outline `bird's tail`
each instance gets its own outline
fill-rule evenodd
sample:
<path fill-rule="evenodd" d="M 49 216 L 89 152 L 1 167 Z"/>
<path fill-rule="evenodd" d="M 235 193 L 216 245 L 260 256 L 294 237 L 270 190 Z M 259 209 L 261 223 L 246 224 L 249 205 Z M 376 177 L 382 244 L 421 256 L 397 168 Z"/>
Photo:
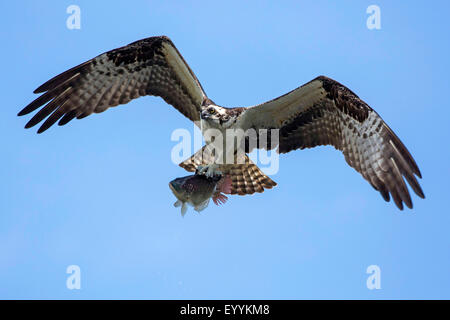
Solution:
<path fill-rule="evenodd" d="M 262 193 L 266 189 L 271 189 L 278 184 L 267 176 L 251 161 L 247 155 L 245 155 L 245 160 L 243 164 L 224 164 L 219 166 L 222 173 L 230 177 L 232 182 L 231 187 L 231 194 L 245 195 L 257 192 Z M 205 146 L 188 159 L 179 164 L 181 167 L 190 172 L 194 172 L 198 166 L 204 166 L 214 162 L 214 159 L 209 152 L 204 152 Z"/>

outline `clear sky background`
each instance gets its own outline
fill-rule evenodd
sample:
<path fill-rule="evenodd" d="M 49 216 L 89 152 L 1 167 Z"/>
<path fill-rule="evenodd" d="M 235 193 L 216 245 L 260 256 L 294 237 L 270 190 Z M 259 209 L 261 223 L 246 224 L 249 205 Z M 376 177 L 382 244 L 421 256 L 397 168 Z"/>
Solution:
<path fill-rule="evenodd" d="M 449 1 L 253 1 L 179 1 L 70 1 L 4 1 L 0 2 L 2 48 L 0 58 L 2 62 L 0 124 L 1 147 L 0 172 L 0 298 L 67 299 L 127 298 L 170 299 L 289 299 L 320 298 L 333 299 L 450 298 L 449 181 L 449 78 L 450 36 L 448 20 Z M 425 201 L 413 195 L 414 210 L 399 211 L 392 202 L 386 204 L 365 180 L 347 165 L 342 154 L 329 146 L 282 155 L 279 172 L 271 177 L 280 184 L 275 189 L 252 196 L 233 196 L 224 207 L 209 206 L 201 215 L 190 210 L 183 219 L 167 184 L 171 179 L 188 174 L 170 161 L 172 131 L 178 128 L 193 129 L 189 121 L 158 97 L 146 97 L 62 127 L 53 127 L 42 135 L 22 128 L 30 117 L 18 118 L 15 114 L 36 97 L 32 91 L 51 77 L 98 54 L 142 38 L 160 34 L 170 36 L 200 80 L 211 99 L 223 106 L 247 106 L 270 100 L 322 74 L 344 83 L 374 108 L 395 131 L 414 156 L 422 172 Z M 81 290 L 66 289 L 66 267 L 77 264 L 81 269 Z M 81 30 L 68 30 L 66 8 L 73 3 L 81 7 Z M 373 3 L 381 7 L 381 30 L 368 30 L 366 8 Z M 366 268 L 377 264 L 381 270 L 381 290 L 368 290 Z"/>

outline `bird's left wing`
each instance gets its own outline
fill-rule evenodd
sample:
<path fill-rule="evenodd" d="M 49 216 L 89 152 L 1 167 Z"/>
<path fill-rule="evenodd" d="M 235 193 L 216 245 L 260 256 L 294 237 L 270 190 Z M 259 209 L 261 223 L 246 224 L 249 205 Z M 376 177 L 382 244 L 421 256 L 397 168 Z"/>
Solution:
<path fill-rule="evenodd" d="M 279 153 L 286 153 L 292 150 L 310 148 L 321 145 L 331 145 L 342 151 L 348 164 L 360 173 L 375 189 L 379 191 L 385 200 L 390 201 L 390 194 L 399 209 L 403 209 L 403 202 L 412 209 L 412 202 L 404 177 L 418 196 L 424 198 L 423 192 L 415 176 L 422 177 L 418 166 L 405 146 L 378 114 L 356 95 L 343 85 L 327 77 L 321 76 L 306 84 L 280 97 L 262 104 L 246 109 L 242 115 L 242 121 L 244 129 L 279 129 L 279 138 L 269 149 L 278 146 Z M 261 147 L 258 141 L 253 141 L 254 146 Z"/>
<path fill-rule="evenodd" d="M 133 99 L 148 95 L 160 96 L 168 103 L 172 105 L 184 115 L 193 121 L 199 120 L 202 101 L 207 98 L 205 92 L 194 74 L 170 39 L 164 36 L 143 39 L 122 47 L 106 52 L 67 71 L 49 80 L 38 88 L 33 93 L 44 93 L 19 112 L 19 116 L 27 114 L 43 106 L 25 126 L 27 129 L 47 118 L 37 132 L 43 132 L 59 120 L 59 125 L 63 125 L 75 118 L 81 119 L 93 113 L 100 113 L 111 107 L 127 103 Z"/>

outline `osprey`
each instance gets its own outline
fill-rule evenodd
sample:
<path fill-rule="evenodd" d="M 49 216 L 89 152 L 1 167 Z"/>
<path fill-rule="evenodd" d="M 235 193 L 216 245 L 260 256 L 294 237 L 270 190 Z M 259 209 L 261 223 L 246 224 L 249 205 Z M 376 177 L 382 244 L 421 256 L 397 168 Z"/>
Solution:
<path fill-rule="evenodd" d="M 412 203 L 405 179 L 419 197 L 424 198 L 424 194 L 416 178 L 421 178 L 421 173 L 415 161 L 403 143 L 375 111 L 348 88 L 336 81 L 324 76 L 320 76 L 292 91 L 282 96 L 256 106 L 244 108 L 227 108 L 218 105 L 208 98 L 199 81 L 171 40 L 164 36 L 143 39 L 104 53 L 56 76 L 37 88 L 33 93 L 44 93 L 18 113 L 19 117 L 42 107 L 24 127 L 29 128 L 45 120 L 38 130 L 40 134 L 54 124 L 65 125 L 74 118 L 81 119 L 93 113 L 100 113 L 111 107 L 127 103 L 136 98 L 148 95 L 159 96 L 201 127 L 206 142 L 205 130 L 212 128 L 220 130 L 231 129 L 253 130 L 270 129 L 280 130 L 278 142 L 265 147 L 281 153 L 324 145 L 332 145 L 343 153 L 348 164 L 356 170 L 381 194 L 385 201 L 389 201 L 391 196 L 399 209 L 403 210 L 403 204 L 412 209 Z M 249 148 L 245 148 L 243 163 L 218 164 L 212 156 L 193 156 L 179 165 L 192 173 L 200 166 L 203 173 L 210 177 L 218 170 L 232 179 L 231 194 L 251 194 L 275 187 L 276 183 L 264 174 L 248 157 Z M 262 148 L 260 144 L 256 142 L 256 148 Z"/>

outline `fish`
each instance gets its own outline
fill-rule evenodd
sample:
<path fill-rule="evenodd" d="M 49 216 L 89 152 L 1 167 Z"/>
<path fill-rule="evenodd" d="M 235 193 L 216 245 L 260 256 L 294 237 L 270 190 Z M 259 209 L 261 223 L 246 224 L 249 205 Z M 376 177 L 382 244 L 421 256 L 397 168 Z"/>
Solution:
<path fill-rule="evenodd" d="M 174 204 L 175 207 L 181 207 L 181 215 L 184 216 L 187 210 L 188 205 L 191 205 L 195 211 L 200 212 L 208 206 L 211 198 L 216 205 L 226 204 L 228 198 L 225 194 L 231 194 L 231 178 L 228 176 L 220 173 L 214 174 L 211 178 L 197 172 L 192 175 L 177 178 L 169 182 L 169 187 L 177 199 L 177 200 Z"/>

